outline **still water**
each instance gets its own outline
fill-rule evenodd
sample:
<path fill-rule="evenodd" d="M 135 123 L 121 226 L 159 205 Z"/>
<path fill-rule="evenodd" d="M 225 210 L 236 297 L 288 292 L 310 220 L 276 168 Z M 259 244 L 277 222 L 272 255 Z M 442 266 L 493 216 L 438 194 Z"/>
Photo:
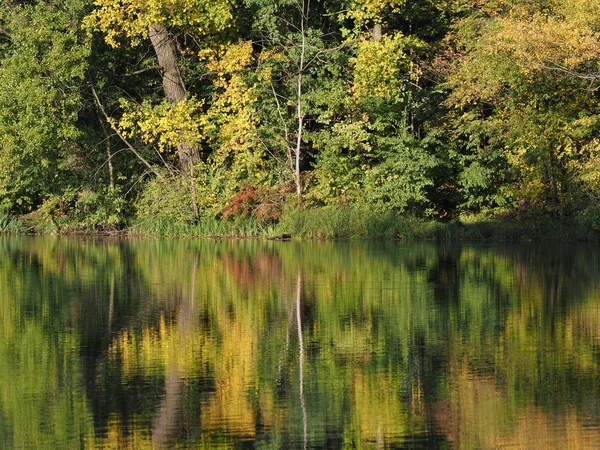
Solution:
<path fill-rule="evenodd" d="M 600 248 L 550 245 L 446 245 L 431 243 L 348 243 L 9 237 L 0 239 L 0 448 L 62 449 L 239 448 L 274 448 L 561 449 L 600 448 Z"/>

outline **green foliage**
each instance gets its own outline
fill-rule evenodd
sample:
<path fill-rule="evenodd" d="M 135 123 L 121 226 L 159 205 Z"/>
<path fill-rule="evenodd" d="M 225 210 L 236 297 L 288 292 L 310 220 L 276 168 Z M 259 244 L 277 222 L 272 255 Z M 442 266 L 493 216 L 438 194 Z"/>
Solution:
<path fill-rule="evenodd" d="M 109 232 L 118 230 L 124 223 L 125 219 L 129 216 L 128 206 L 121 194 L 119 186 L 113 190 L 100 190 L 84 189 L 80 191 L 68 189 L 59 194 L 48 196 L 38 210 L 28 218 L 33 228 L 39 231 L 58 233 L 89 232 Z"/>
<path fill-rule="evenodd" d="M 585 207 L 577 213 L 576 217 L 577 223 L 581 226 L 586 230 L 592 230 L 596 232 L 600 231 L 600 205 L 595 203 Z"/>
<path fill-rule="evenodd" d="M 0 207 L 20 212 L 28 211 L 39 205 L 41 198 L 68 182 L 72 173 L 84 169 L 85 161 L 77 142 L 82 133 L 77 125 L 78 115 L 82 101 L 80 89 L 84 81 L 90 49 L 89 42 L 74 24 L 79 23 L 85 10 L 86 2 L 74 1 L 49 3 L 43 2 L 19 5 L 3 1 L 0 10 L 0 25 L 6 38 L 0 46 L 0 152 Z"/>
<path fill-rule="evenodd" d="M 510 193 L 509 188 L 504 181 L 503 174 L 506 173 L 506 162 L 502 154 L 498 150 L 493 152 L 483 152 L 466 155 L 462 158 L 462 169 L 458 177 L 459 188 L 462 200 L 462 209 L 465 211 L 479 211 L 496 208 L 501 208 L 510 205 Z"/>
<path fill-rule="evenodd" d="M 77 200 L 75 206 L 74 218 L 77 227 L 89 230 L 100 231 L 114 231 L 120 228 L 128 216 L 128 206 L 122 195 L 121 188 L 115 188 L 117 189 L 100 192 L 89 190 L 85 190 L 78 192 Z"/>
<path fill-rule="evenodd" d="M 206 220 L 206 228 L 227 234 L 235 222 L 252 234 L 276 225 L 286 204 L 349 210 L 375 209 L 378 217 L 403 213 L 448 221 L 467 216 L 543 221 L 553 217 L 595 228 L 595 208 L 600 198 L 600 113 L 597 87 L 600 59 L 596 0 L 532 2 L 526 0 L 477 2 L 468 1 L 342 0 L 309 3 L 301 0 L 248 0 L 241 2 L 194 0 L 98 0 L 94 4 L 81 0 L 13 2 L 0 0 L 0 209 L 25 216 L 40 228 L 52 231 L 111 231 L 128 226 L 135 210 L 135 224 L 150 223 L 162 234 L 172 227 L 177 235 Z M 170 54 L 182 91 L 165 102 L 163 78 L 166 68 L 157 68 L 155 55 L 144 46 L 150 27 L 160 25 L 175 42 Z M 387 231 L 361 231 L 362 224 L 343 229 L 345 220 L 356 220 L 341 214 L 329 232 L 325 221 L 306 234 L 334 236 L 394 235 Z M 300 198 L 292 199 L 293 183 L 303 191 Z M 172 167 L 178 157 L 185 174 Z M 227 225 L 213 225 L 218 218 L 227 218 Z"/>
<path fill-rule="evenodd" d="M 140 222 L 153 221 L 188 224 L 194 221 L 195 217 L 191 185 L 186 179 L 180 178 L 175 179 L 154 179 L 144 184 L 144 188 L 136 204 L 136 221 Z"/>
<path fill-rule="evenodd" d="M 9 213 L 0 211 L 0 234 L 16 234 L 24 232 L 25 228 L 23 224 L 19 219 L 15 217 L 10 215 Z"/>
<path fill-rule="evenodd" d="M 460 109 L 462 115 L 458 116 L 457 127 L 468 129 L 471 136 L 483 137 L 480 141 L 486 149 L 481 153 L 494 156 L 501 152 L 506 163 L 501 176 L 492 177 L 506 183 L 503 197 L 530 204 L 538 204 L 541 215 L 569 216 L 577 209 L 586 180 L 581 177 L 581 164 L 589 158 L 595 137 L 587 132 L 588 124 L 596 122 L 598 111 L 597 103 L 590 95 L 587 72 L 600 61 L 600 54 L 592 43 L 597 37 L 588 16 L 589 8 L 598 7 L 587 0 L 582 0 L 573 5 L 561 1 L 549 3 L 541 15 L 541 7 L 532 8 L 528 2 L 516 2 L 505 9 L 488 11 L 488 17 L 473 14 L 457 23 L 457 45 L 466 55 L 456 61 L 449 78 L 453 91 L 448 99 L 448 104 Z M 480 201 L 473 197 L 473 182 L 468 185 L 463 181 L 475 180 L 479 185 L 481 205 L 489 200 L 490 191 L 484 186 L 491 177 L 473 172 L 472 166 L 468 165 L 462 178 L 468 207 Z M 494 163 L 488 169 L 496 170 L 502 167 Z M 554 45 L 556 41 L 563 42 L 561 46 Z M 496 202 L 497 193 L 491 199 Z"/>
<path fill-rule="evenodd" d="M 372 153 L 370 126 L 366 121 L 349 121 L 335 123 L 331 126 L 311 136 L 312 142 L 319 151 L 314 168 L 314 185 L 307 197 L 322 203 L 331 203 L 346 204 L 350 202 L 356 202 L 362 194 L 361 190 L 364 180 L 364 167 L 369 157 Z"/>
<path fill-rule="evenodd" d="M 435 157 L 428 153 L 426 148 L 421 143 L 413 141 L 397 143 L 395 138 L 391 143 L 380 151 L 381 162 L 366 171 L 365 188 L 366 200 L 381 209 L 424 211 L 429 203 L 426 193 L 426 189 L 433 184 L 432 177 L 432 170 L 438 165 Z"/>

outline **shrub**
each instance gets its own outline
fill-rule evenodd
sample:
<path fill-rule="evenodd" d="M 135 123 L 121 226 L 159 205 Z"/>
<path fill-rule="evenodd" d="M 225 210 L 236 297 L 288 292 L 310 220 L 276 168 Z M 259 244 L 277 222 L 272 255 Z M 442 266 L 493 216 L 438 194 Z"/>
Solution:
<path fill-rule="evenodd" d="M 22 222 L 17 218 L 5 212 L 0 211 L 0 234 L 15 234 L 24 232 L 25 228 Z"/>
<path fill-rule="evenodd" d="M 166 222 L 192 223 L 196 217 L 194 209 L 193 196 L 189 184 L 185 180 L 180 178 L 166 179 L 160 179 L 156 178 L 146 183 L 140 196 L 136 204 L 137 221 L 141 222 L 154 220 Z"/>
<path fill-rule="evenodd" d="M 259 224 L 270 223 L 277 221 L 281 215 L 281 195 L 274 190 L 263 186 L 257 187 L 245 183 L 236 194 L 230 198 L 226 206 L 222 209 L 220 213 L 223 220 L 239 218 L 250 218 L 255 219 Z"/>

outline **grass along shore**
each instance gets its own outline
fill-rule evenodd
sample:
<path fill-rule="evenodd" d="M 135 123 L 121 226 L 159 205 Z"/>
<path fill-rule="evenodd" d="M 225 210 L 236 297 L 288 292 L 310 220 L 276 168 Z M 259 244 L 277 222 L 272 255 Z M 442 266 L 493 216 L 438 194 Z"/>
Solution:
<path fill-rule="evenodd" d="M 546 219 L 540 220 L 505 220 L 474 217 L 460 221 L 444 222 L 422 219 L 392 212 L 382 212 L 356 208 L 323 207 L 312 209 L 298 209 L 287 211 L 278 223 L 260 223 L 252 218 L 239 218 L 225 222 L 215 218 L 206 218 L 194 223 L 189 223 L 158 217 L 121 227 L 101 227 L 92 229 L 80 226 L 76 223 L 55 224 L 14 217 L 0 212 L 0 234 L 111 234 L 139 236 L 234 238 L 267 238 L 289 233 L 293 239 L 334 240 L 410 240 L 473 241 L 547 241 L 552 240 L 571 241 L 600 241 L 600 231 L 573 220 Z"/>

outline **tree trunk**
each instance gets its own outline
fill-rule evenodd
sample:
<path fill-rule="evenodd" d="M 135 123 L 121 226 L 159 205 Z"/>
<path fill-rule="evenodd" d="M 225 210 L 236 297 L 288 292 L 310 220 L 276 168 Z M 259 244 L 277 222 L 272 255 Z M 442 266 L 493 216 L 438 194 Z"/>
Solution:
<path fill-rule="evenodd" d="M 305 24 L 308 20 L 308 16 L 310 4 L 309 0 L 302 3 L 302 13 L 300 27 L 302 41 L 301 46 L 300 60 L 299 62 L 297 80 L 297 105 L 298 129 L 296 137 L 295 158 L 295 165 L 293 169 L 297 195 L 300 199 L 302 195 L 302 184 L 300 166 L 304 124 L 304 112 L 302 108 L 303 84 L 303 71 L 305 70 L 306 36 Z"/>
<path fill-rule="evenodd" d="M 374 41 L 380 41 L 382 38 L 382 25 L 379 23 L 378 23 L 374 25 L 372 32 L 372 36 Z"/>
<path fill-rule="evenodd" d="M 169 103 L 174 104 L 185 100 L 187 96 L 185 86 L 178 65 L 178 59 L 177 46 L 174 38 L 164 26 L 159 24 L 155 24 L 150 27 L 149 36 L 157 56 L 159 66 L 161 71 L 163 87 L 166 99 Z M 182 172 L 187 175 L 193 175 L 193 165 L 199 161 L 199 154 L 198 149 L 186 142 L 182 142 L 177 148 L 178 155 Z"/>

